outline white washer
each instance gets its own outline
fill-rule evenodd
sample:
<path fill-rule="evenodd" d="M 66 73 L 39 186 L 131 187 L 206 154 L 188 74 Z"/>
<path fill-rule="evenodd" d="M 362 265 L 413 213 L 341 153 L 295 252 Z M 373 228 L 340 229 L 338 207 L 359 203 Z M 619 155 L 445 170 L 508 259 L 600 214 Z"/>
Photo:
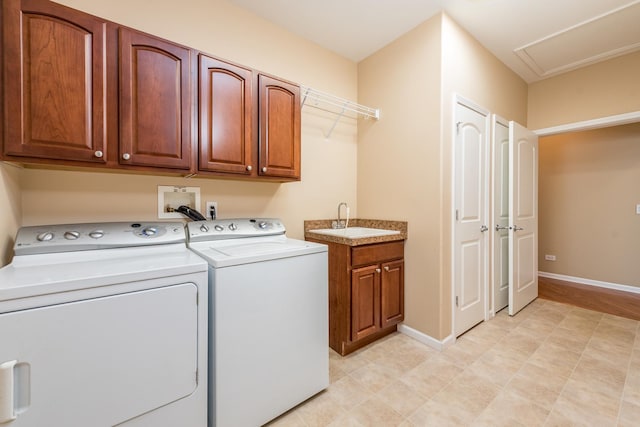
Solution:
<path fill-rule="evenodd" d="M 284 225 L 278 219 L 229 219 L 188 223 L 189 247 L 209 262 L 210 304 L 209 425 L 220 427 L 254 427 L 262 425 L 329 386 L 328 331 L 328 273 L 326 245 L 286 238 Z"/>
<path fill-rule="evenodd" d="M 18 231 L 12 262 L 0 271 L 0 425 L 14 427 L 64 426 L 69 427 L 104 426 L 206 426 L 207 396 L 207 263 L 186 248 L 183 223 L 103 223 L 25 227 Z"/>

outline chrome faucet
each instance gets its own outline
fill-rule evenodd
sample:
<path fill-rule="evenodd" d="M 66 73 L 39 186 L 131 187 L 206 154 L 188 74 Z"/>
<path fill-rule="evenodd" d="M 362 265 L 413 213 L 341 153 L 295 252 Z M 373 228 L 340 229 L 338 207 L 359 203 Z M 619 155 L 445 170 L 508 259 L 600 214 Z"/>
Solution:
<path fill-rule="evenodd" d="M 346 228 L 348 223 L 349 212 L 349 208 L 346 202 L 340 202 L 338 206 L 338 213 L 337 220 L 335 223 L 333 228 L 339 229 Z M 347 218 L 344 222 L 341 219 L 341 207 L 343 206 L 346 208 Z"/>

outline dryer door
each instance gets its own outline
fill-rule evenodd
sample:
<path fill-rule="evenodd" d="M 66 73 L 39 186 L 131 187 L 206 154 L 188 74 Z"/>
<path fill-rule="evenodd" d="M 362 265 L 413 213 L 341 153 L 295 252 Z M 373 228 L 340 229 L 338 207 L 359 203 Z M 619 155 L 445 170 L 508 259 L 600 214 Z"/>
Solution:
<path fill-rule="evenodd" d="M 0 315 L 0 364 L 12 367 L 1 374 L 4 383 L 13 384 L 5 411 L 4 417 L 15 417 L 11 427 L 56 425 L 61 426 L 112 426 L 191 394 L 196 387 L 197 355 L 197 286 L 187 283 L 171 286 L 26 310 Z"/>

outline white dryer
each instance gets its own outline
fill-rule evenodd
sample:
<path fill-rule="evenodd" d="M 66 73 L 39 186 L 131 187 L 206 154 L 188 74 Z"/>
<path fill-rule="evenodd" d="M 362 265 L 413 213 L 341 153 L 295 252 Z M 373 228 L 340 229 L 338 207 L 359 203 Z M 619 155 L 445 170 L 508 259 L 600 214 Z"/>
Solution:
<path fill-rule="evenodd" d="M 207 263 L 186 248 L 184 224 L 180 223 L 103 223 L 23 227 L 17 234 L 13 262 L 0 270 L 0 425 L 11 427 L 63 426 L 68 427 L 104 426 L 206 426 L 207 387 Z"/>
<path fill-rule="evenodd" d="M 254 427 L 264 424 L 329 386 L 328 314 L 328 262 L 326 245 L 287 238 L 281 220 L 264 219 L 232 219 L 191 222 L 187 225 L 189 247 L 209 262 L 209 314 L 210 394 L 209 425 L 220 427 Z"/>

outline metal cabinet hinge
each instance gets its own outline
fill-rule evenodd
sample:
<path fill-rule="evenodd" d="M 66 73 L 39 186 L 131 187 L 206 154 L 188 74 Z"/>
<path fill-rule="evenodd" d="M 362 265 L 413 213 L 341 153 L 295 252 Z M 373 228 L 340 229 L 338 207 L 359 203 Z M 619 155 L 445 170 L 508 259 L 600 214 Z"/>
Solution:
<path fill-rule="evenodd" d="M 456 295 L 455 300 L 456 307 L 459 307 L 459 297 L 457 296 Z"/>

